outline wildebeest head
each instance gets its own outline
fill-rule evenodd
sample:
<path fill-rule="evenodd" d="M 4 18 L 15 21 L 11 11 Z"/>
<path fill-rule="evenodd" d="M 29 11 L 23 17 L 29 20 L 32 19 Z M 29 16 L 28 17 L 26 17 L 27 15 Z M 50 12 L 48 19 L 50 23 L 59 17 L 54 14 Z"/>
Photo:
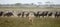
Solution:
<path fill-rule="evenodd" d="M 48 14 L 48 11 L 44 11 L 43 14 L 46 15 Z"/>
<path fill-rule="evenodd" d="M 38 17 L 38 13 L 40 12 L 34 12 L 34 16 L 37 17 Z"/>
<path fill-rule="evenodd" d="M 2 10 L 0 13 L 0 16 L 2 16 L 4 12 Z"/>

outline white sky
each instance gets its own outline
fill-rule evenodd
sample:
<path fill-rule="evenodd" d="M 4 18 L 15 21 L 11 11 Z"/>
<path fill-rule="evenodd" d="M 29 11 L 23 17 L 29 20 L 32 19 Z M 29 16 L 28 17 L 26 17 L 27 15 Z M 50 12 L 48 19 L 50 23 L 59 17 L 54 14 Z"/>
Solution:
<path fill-rule="evenodd" d="M 38 2 L 42 2 L 44 5 L 44 2 L 51 1 L 49 2 L 54 2 L 56 4 L 60 4 L 60 0 L 0 0 L 0 4 L 9 4 L 20 3 L 35 3 L 36 4 Z"/>

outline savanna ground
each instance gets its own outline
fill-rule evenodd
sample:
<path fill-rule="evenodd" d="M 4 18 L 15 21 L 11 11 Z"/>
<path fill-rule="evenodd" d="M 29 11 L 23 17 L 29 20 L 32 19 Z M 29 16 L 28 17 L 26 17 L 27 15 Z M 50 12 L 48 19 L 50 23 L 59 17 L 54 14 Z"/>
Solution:
<path fill-rule="evenodd" d="M 0 17 L 0 27 L 60 27 L 60 18 L 54 18 L 50 17 L 49 19 L 49 17 L 45 18 L 34 18 L 33 23 L 30 23 L 28 19 L 29 18 L 25 18 L 15 17 Z"/>
<path fill-rule="evenodd" d="M 41 17 L 43 18 L 34 18 L 33 23 L 31 24 L 28 19 L 29 18 L 25 18 L 15 17 L 0 17 L 0 27 L 60 27 L 60 17 L 58 18 L 47 17 L 45 18 Z M 35 7 L 31 8 L 27 8 L 23 7 L 25 8 L 19 7 L 20 8 L 15 8 L 9 7 L 11 8 L 5 7 L 0 7 L 0 10 L 10 10 L 19 11 L 17 10 L 21 11 L 24 10 L 31 11 L 29 10 L 34 11 L 44 10 L 53 11 L 60 11 L 60 8 L 39 8 L 37 7 L 33 8 Z"/>

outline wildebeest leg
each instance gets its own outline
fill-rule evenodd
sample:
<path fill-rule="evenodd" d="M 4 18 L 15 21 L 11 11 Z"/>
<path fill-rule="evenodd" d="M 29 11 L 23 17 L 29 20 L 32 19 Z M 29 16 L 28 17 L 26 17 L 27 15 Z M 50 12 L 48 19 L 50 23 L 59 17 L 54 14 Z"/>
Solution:
<path fill-rule="evenodd" d="M 24 17 L 24 14 L 21 16 Z"/>
<path fill-rule="evenodd" d="M 54 17 L 57 18 L 57 16 Z"/>
<path fill-rule="evenodd" d="M 36 17 L 38 17 L 37 15 Z"/>
<path fill-rule="evenodd" d="M 59 16 L 56 16 L 57 19 Z"/>
<path fill-rule="evenodd" d="M 38 16 L 39 18 L 41 17 L 39 16 Z"/>
<path fill-rule="evenodd" d="M 25 16 L 28 17 L 28 15 Z"/>
<path fill-rule="evenodd" d="M 43 16 L 42 16 L 43 18 L 45 17 Z"/>
<path fill-rule="evenodd" d="M 29 15 L 29 14 L 30 13 L 26 14 L 26 17 L 30 16 Z"/>
<path fill-rule="evenodd" d="M 56 19 L 56 16 L 55 17 Z"/>

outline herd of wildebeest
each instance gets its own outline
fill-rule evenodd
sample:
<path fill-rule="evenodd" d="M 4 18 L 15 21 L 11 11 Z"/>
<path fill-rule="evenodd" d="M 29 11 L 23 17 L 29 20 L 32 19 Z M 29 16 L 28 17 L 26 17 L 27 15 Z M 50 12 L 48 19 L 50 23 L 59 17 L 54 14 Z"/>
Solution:
<path fill-rule="evenodd" d="M 36 11 L 38 12 L 30 11 L 17 11 L 19 12 L 13 11 L 0 11 L 0 18 L 2 16 L 3 17 L 7 17 L 5 16 L 9 17 L 13 16 L 22 17 L 27 17 L 31 16 L 34 17 L 38 17 L 42 16 L 42 17 L 46 16 L 50 17 L 48 16 L 54 16 L 56 18 L 57 16 L 57 19 L 60 15 L 60 11 Z"/>

